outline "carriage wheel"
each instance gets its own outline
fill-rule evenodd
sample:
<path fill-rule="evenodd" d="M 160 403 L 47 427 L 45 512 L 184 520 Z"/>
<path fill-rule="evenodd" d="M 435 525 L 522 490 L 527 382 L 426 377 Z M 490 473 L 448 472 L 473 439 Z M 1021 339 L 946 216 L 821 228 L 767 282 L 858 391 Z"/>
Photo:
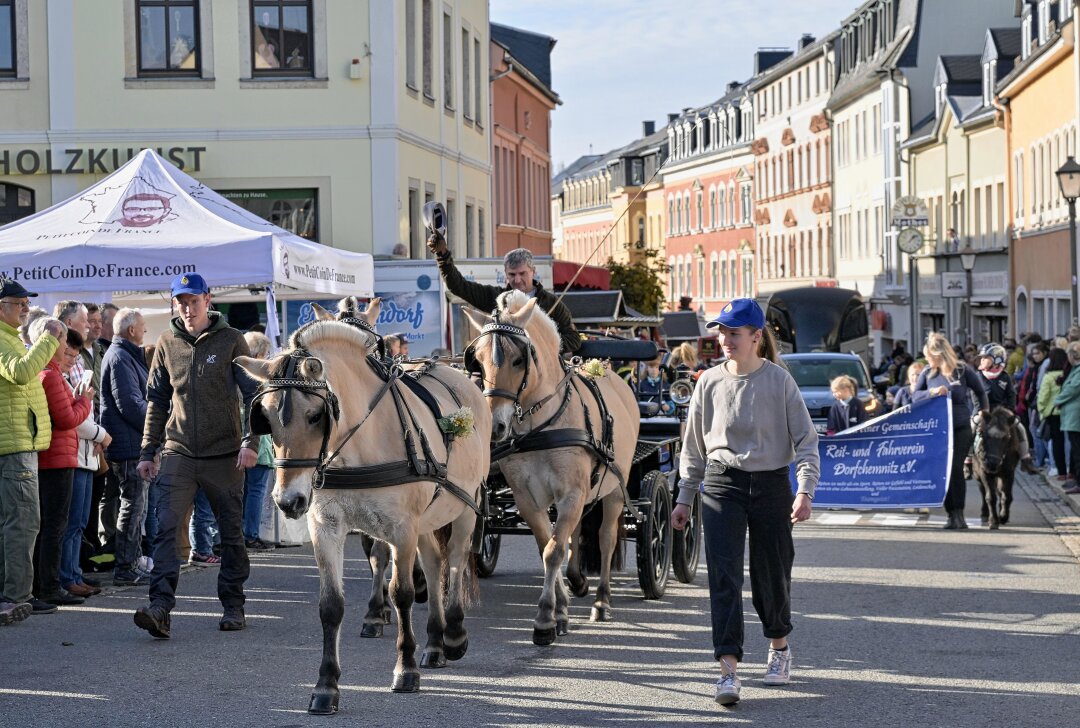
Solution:
<path fill-rule="evenodd" d="M 481 542 L 481 549 L 476 558 L 476 568 L 478 576 L 482 578 L 487 578 L 494 574 L 500 553 L 501 545 L 501 534 L 485 532 Z"/>
<path fill-rule="evenodd" d="M 682 583 L 692 583 L 696 576 L 699 563 L 702 533 L 701 494 L 696 492 L 691 508 L 690 520 L 682 531 L 673 533 L 672 552 L 672 564 L 676 578 Z"/>
<path fill-rule="evenodd" d="M 651 471 L 645 475 L 640 484 L 640 500 L 647 501 L 647 505 L 642 508 L 644 519 L 637 527 L 637 572 L 643 594 L 646 599 L 659 599 L 664 595 L 671 563 L 672 539 L 670 522 L 672 506 L 666 477 L 661 471 Z"/>

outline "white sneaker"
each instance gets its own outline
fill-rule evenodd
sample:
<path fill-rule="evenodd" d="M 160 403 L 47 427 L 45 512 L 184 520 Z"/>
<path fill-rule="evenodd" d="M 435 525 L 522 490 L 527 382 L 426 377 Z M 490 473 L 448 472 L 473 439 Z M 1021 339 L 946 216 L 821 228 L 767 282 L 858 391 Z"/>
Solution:
<path fill-rule="evenodd" d="M 154 563 L 151 557 L 144 555 L 139 557 L 136 564 L 136 568 L 148 574 L 152 572 Z"/>
<path fill-rule="evenodd" d="M 740 699 L 741 681 L 734 670 L 732 670 L 722 675 L 715 685 L 715 692 L 714 699 L 718 704 L 726 706 L 737 703 Z"/>
<path fill-rule="evenodd" d="M 790 681 L 790 674 L 792 658 L 791 649 L 789 646 L 786 650 L 777 650 L 770 648 L 768 655 L 768 664 L 766 673 L 763 679 L 764 685 L 787 685 Z"/>

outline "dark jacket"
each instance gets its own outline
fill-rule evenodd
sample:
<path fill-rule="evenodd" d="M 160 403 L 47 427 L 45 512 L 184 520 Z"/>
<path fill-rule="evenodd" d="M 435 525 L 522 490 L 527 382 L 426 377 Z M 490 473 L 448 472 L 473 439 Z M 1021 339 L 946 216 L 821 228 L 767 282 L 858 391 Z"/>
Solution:
<path fill-rule="evenodd" d="M 453 262 L 451 254 L 437 256 L 438 265 L 449 291 L 482 312 L 489 313 L 495 310 L 497 297 L 504 292 L 511 290 L 509 286 L 502 288 L 466 280 L 457 269 Z M 540 283 L 534 283 L 534 294 L 538 304 L 554 321 L 559 331 L 561 339 L 561 352 L 575 353 L 581 347 L 581 338 L 574 325 L 569 311 L 555 294 L 544 289 Z"/>
<path fill-rule="evenodd" d="M 148 375 L 148 367 L 141 348 L 117 335 L 103 358 L 101 376 L 102 390 L 100 394 L 101 408 L 101 424 L 113 438 L 107 452 L 109 459 L 115 461 L 133 460 L 139 457 L 147 410 L 146 394 Z"/>
<path fill-rule="evenodd" d="M 170 330 L 160 336 L 148 376 L 147 397 L 148 403 L 140 456 L 141 461 L 152 460 L 158 448 L 196 458 L 220 457 L 236 453 L 242 447 L 257 449 L 255 437 L 243 435 L 240 416 L 241 390 L 244 404 L 249 406 L 256 391 L 250 378 L 238 375 L 239 368 L 233 362 L 236 357 L 249 355 L 249 349 L 241 332 L 228 326 L 223 316 L 217 312 L 210 312 L 211 326 L 196 338 L 187 332 L 179 317 L 173 319 Z"/>
<path fill-rule="evenodd" d="M 980 376 L 987 394 L 990 409 L 1000 406 L 1015 412 L 1017 396 L 1011 379 L 1003 370 L 998 377 L 991 379 L 987 378 L 984 373 L 980 371 Z"/>
<path fill-rule="evenodd" d="M 828 415 L 826 432 L 830 435 L 839 433 L 864 422 L 868 419 L 863 402 L 855 396 L 846 406 L 840 400 L 833 403 Z"/>

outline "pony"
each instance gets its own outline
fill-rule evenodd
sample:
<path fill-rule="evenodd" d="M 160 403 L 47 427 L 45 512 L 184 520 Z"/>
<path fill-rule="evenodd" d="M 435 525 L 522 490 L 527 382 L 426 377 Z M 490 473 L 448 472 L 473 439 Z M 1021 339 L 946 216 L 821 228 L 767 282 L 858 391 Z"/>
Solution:
<path fill-rule="evenodd" d="M 987 422 L 982 423 L 980 437 L 975 449 L 973 468 L 983 499 L 981 510 L 981 521 L 992 529 L 998 529 L 1000 524 L 1007 524 L 1009 520 L 1015 471 L 1020 457 L 1020 445 L 1015 426 L 1017 419 L 1013 412 L 1003 407 L 996 407 L 990 414 Z"/>
<path fill-rule="evenodd" d="M 375 301 L 362 319 L 366 326 L 321 319 L 302 327 L 290 339 L 290 349 L 269 361 L 240 357 L 235 362 L 261 384 L 250 409 L 251 431 L 273 436 L 276 476 L 272 495 L 278 508 L 289 518 L 306 517 L 320 574 L 319 611 L 323 629 L 323 656 L 308 712 L 328 715 L 338 711 L 340 667 L 338 645 L 344 611 L 343 568 L 345 538 L 350 529 L 358 529 L 390 545 L 394 572 L 388 589 L 398 616 L 397 655 L 391 688 L 395 692 L 416 692 L 421 686 L 410 610 L 414 601 L 413 567 L 417 552 L 429 586 L 429 611 L 426 642 L 419 667 L 436 668 L 463 657 L 469 645 L 463 614 L 477 588 L 476 575 L 469 567 L 477 513 L 476 499 L 489 467 L 490 414 L 477 388 L 464 374 L 435 362 L 414 375 L 370 354 L 378 342 L 370 324 L 379 314 Z M 472 409 L 472 423 L 449 434 L 440 429 L 439 411 Z M 437 531 L 449 525 L 451 533 L 441 542 Z"/>
<path fill-rule="evenodd" d="M 640 424 L 636 397 L 627 382 L 606 369 L 584 376 L 564 366 L 559 354 L 560 336 L 552 319 L 532 300 L 517 290 L 500 294 L 497 308 L 490 318 L 469 310 L 465 313 L 481 333 L 465 351 L 465 368 L 480 375 L 491 411 L 493 451 L 522 515 L 534 534 L 544 567 L 544 582 L 533 627 L 533 643 L 547 646 L 569 631 L 569 595 L 561 571 L 571 537 L 579 532 L 583 511 L 594 505 L 603 511 L 598 537 L 601 555 L 600 581 L 591 613 L 592 622 L 611 619 L 611 570 L 624 508 L 628 501 L 625 490 L 625 476 L 630 472 Z M 576 594 L 582 595 L 588 590 L 576 558 L 570 560 L 568 573 Z M 554 504 L 557 516 L 553 527 L 548 511 Z"/>

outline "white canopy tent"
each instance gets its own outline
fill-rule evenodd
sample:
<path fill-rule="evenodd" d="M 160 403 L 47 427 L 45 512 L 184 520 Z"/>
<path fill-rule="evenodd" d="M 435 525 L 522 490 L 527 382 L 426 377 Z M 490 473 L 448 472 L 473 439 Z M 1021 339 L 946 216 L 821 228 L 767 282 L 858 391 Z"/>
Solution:
<path fill-rule="evenodd" d="M 125 165 L 84 192 L 36 214 L 0 228 L 0 272 L 43 294 L 66 292 L 85 294 L 167 290 L 172 279 L 183 272 L 198 272 L 211 287 L 236 286 L 271 290 L 271 297 L 292 298 L 317 294 L 322 298 L 350 295 L 373 296 L 374 266 L 371 255 L 339 250 L 306 240 L 244 210 L 164 160 L 152 150 L 144 150 Z"/>

